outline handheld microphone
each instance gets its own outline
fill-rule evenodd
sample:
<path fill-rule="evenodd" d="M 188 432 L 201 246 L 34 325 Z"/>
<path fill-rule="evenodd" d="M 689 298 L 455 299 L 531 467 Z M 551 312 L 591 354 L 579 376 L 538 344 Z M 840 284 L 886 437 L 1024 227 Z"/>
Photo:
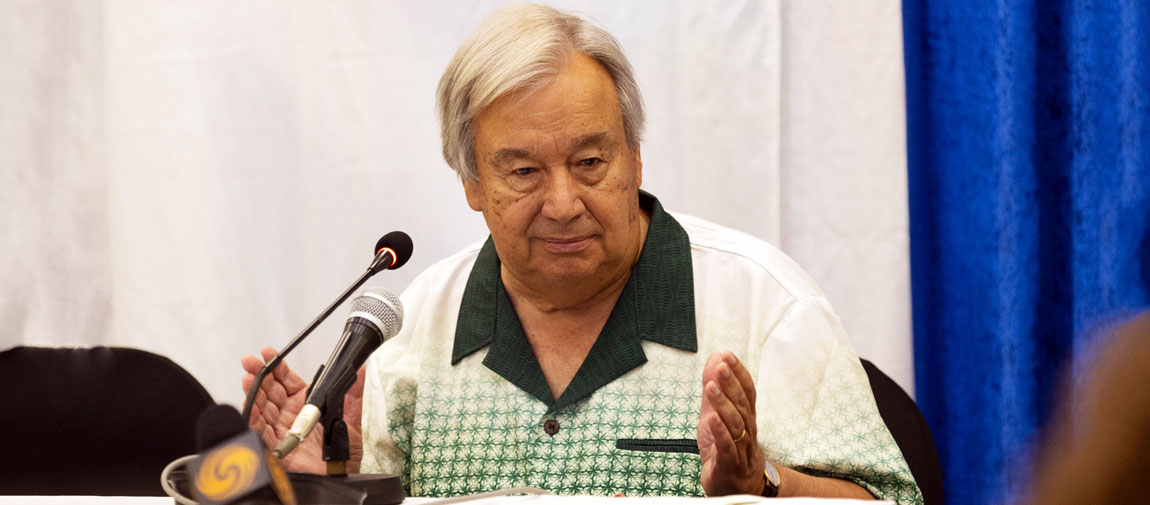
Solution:
<path fill-rule="evenodd" d="M 268 452 L 257 434 L 249 429 L 238 411 L 231 406 L 217 405 L 206 410 L 199 416 L 197 424 L 197 448 L 200 455 L 190 463 L 190 487 L 201 505 L 268 504 L 296 505 L 296 497 L 287 474 L 276 459 Z"/>
<path fill-rule="evenodd" d="M 285 437 L 272 453 L 281 459 L 293 450 L 314 428 L 323 413 L 331 409 L 342 409 L 344 396 L 354 383 L 359 369 L 367 359 L 383 342 L 397 334 L 402 326 L 403 308 L 399 297 L 384 288 L 370 288 L 352 301 L 351 312 L 340 340 L 321 373 L 313 383 L 305 404 Z"/>

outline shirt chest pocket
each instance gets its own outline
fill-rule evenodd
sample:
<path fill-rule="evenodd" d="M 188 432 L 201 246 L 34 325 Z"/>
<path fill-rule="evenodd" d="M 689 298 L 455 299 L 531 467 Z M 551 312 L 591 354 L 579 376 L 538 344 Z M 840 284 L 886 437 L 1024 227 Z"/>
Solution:
<path fill-rule="evenodd" d="M 688 453 L 699 454 L 697 443 L 695 439 L 642 439 L 627 438 L 616 440 L 616 448 L 623 451 L 636 451 L 651 452 L 674 453 Z"/>
<path fill-rule="evenodd" d="M 613 456 L 612 488 L 630 496 L 674 495 L 681 496 L 702 496 L 700 479 L 701 465 L 697 444 L 694 439 L 646 439 L 624 438 L 616 440 L 616 447 Z"/>

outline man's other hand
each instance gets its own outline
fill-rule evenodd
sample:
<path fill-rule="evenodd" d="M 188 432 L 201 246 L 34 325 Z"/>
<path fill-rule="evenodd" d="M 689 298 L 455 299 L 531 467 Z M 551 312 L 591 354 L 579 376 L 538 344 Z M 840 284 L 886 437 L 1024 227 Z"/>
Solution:
<path fill-rule="evenodd" d="M 755 406 L 756 391 L 751 375 L 739 360 L 730 352 L 713 353 L 706 362 L 702 376 L 703 388 L 701 412 L 697 432 L 697 440 L 702 462 L 702 487 L 707 496 L 739 494 L 759 495 L 764 487 L 765 458 L 758 443 Z"/>
<path fill-rule="evenodd" d="M 258 432 L 266 445 L 273 449 L 285 436 L 305 402 L 308 384 L 284 363 L 280 363 L 263 381 L 254 402 L 249 422 L 252 429 Z M 350 453 L 347 469 L 348 473 L 358 473 L 362 459 L 362 446 L 361 423 L 365 368 L 361 367 L 357 375 L 357 380 L 345 397 L 344 418 L 348 429 Z M 322 426 L 317 426 L 307 438 L 282 461 L 290 471 L 320 474 L 326 473 L 326 465 L 322 458 Z M 247 354 L 240 361 L 246 373 L 241 380 L 246 395 L 260 369 L 276 355 L 276 350 L 270 347 L 261 349 L 262 359 Z"/>

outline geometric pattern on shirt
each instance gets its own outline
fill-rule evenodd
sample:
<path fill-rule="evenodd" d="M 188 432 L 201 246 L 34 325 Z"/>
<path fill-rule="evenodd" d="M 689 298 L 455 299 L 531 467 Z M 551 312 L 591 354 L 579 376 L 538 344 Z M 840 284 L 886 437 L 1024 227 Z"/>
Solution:
<path fill-rule="evenodd" d="M 393 409 L 389 431 L 403 441 L 400 471 L 410 496 L 454 496 L 516 486 L 537 486 L 559 494 L 651 496 L 663 495 L 701 496 L 699 456 L 691 453 L 629 451 L 616 448 L 617 439 L 694 439 L 700 404 L 698 378 L 709 349 L 695 354 L 644 342 L 649 361 L 585 400 L 548 414 L 548 406 L 507 382 L 482 365 L 483 352 L 468 357 L 452 368 L 424 362 L 425 378 L 417 384 L 399 382 L 389 404 Z M 921 504 L 921 496 L 896 446 L 889 443 L 889 434 L 867 414 L 865 391 L 844 367 L 830 367 L 820 384 L 812 385 L 820 398 L 812 416 L 771 402 L 770 392 L 761 398 L 758 419 L 760 438 L 769 459 L 814 475 L 848 478 L 882 498 L 906 504 Z M 542 425 L 549 419 L 557 420 L 561 428 L 554 436 L 547 435 Z M 798 386 L 804 378 L 795 377 L 792 382 Z"/>
<path fill-rule="evenodd" d="M 803 354 L 797 360 L 767 351 L 772 340 L 793 341 L 795 336 L 779 337 L 777 328 L 762 332 L 716 331 L 713 324 L 698 338 L 698 354 L 656 344 L 644 331 L 641 351 L 648 362 L 621 375 L 577 401 L 555 408 L 482 365 L 495 346 L 484 352 L 459 353 L 458 343 L 428 335 L 418 337 L 418 364 L 393 368 L 395 346 L 384 345 L 371 360 L 380 380 L 365 397 L 378 404 L 364 417 L 365 472 L 400 473 L 411 496 L 447 496 L 529 484 L 563 494 L 700 495 L 698 455 L 688 453 L 626 451 L 616 448 L 617 439 L 693 439 L 698 418 L 701 363 L 714 350 L 733 350 L 756 376 L 760 441 L 769 459 L 812 474 L 849 478 L 881 498 L 915 505 L 922 497 L 897 447 L 878 415 L 865 375 L 847 342 L 842 352 Z M 812 307 L 806 300 L 788 301 L 791 313 L 778 326 L 798 317 L 793 333 L 845 336 L 829 305 Z M 706 277 L 691 288 L 711 294 L 704 304 L 723 297 L 730 285 Z M 558 420 L 562 429 L 553 437 L 546 435 L 541 424 L 548 419 Z M 667 300 L 667 295 L 645 289 L 646 300 Z M 725 312 L 711 304 L 703 318 Z M 647 243 L 659 228 L 653 217 Z M 639 263 L 649 256 L 646 243 Z M 718 260 L 729 266 L 730 255 Z M 686 256 L 696 251 L 683 246 Z M 765 353 L 769 363 L 758 363 Z"/>
<path fill-rule="evenodd" d="M 812 381 L 810 374 L 793 374 L 786 380 L 795 390 L 766 392 L 768 408 L 757 413 L 761 441 L 771 441 L 763 445 L 766 458 L 812 475 L 842 478 L 855 482 L 880 498 L 903 504 L 922 505 L 922 496 L 899 449 L 879 416 L 874 415 L 876 408 L 865 374 L 853 355 L 833 358 L 818 381 Z M 786 398 L 804 396 L 817 399 L 809 407 Z"/>
<path fill-rule="evenodd" d="M 618 439 L 694 440 L 700 402 L 696 373 L 701 367 L 695 354 L 647 343 L 645 347 L 652 359 L 583 400 L 549 413 L 549 407 L 481 365 L 482 352 L 468 357 L 453 368 L 420 383 L 407 463 L 406 485 L 413 496 L 452 496 L 515 486 L 538 486 L 559 494 L 651 496 L 656 495 L 701 496 L 699 455 L 691 453 L 625 450 L 615 447 Z M 558 421 L 559 431 L 548 436 L 543 424 L 548 420 Z"/>

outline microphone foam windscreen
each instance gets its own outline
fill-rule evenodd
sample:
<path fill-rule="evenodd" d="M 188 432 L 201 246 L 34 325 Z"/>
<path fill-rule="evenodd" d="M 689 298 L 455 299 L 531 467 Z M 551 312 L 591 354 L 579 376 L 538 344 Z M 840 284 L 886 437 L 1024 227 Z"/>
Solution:
<path fill-rule="evenodd" d="M 379 328 L 384 340 L 392 337 L 399 332 L 402 326 L 403 312 L 403 307 L 399 297 L 385 288 L 379 287 L 367 288 L 363 294 L 353 299 L 351 306 L 351 312 L 365 312 L 372 315 L 382 323 L 383 327 Z"/>
<path fill-rule="evenodd" d="M 387 269 L 396 269 L 404 265 L 410 259 L 413 249 L 413 244 L 409 235 L 401 231 L 393 231 L 380 238 L 377 242 L 375 250 L 377 253 L 384 248 L 389 248 L 393 250 L 395 254 L 395 262 Z"/>
<path fill-rule="evenodd" d="M 221 443 L 246 431 L 248 427 L 241 415 L 234 407 L 227 405 L 216 405 L 206 409 L 199 415 L 197 423 L 196 444 L 197 452 L 201 453 Z"/>

